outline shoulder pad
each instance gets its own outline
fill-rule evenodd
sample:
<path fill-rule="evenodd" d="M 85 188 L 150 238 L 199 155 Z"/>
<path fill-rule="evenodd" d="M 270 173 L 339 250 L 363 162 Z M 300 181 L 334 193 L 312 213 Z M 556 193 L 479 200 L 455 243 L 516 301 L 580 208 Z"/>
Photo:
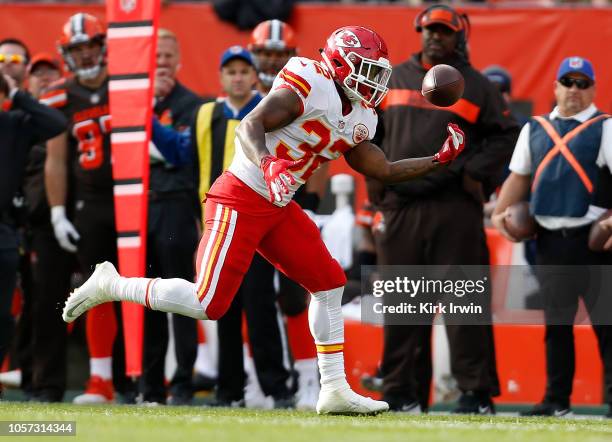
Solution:
<path fill-rule="evenodd" d="M 67 88 L 66 79 L 61 79 L 51 84 L 47 91 L 40 96 L 39 101 L 44 104 L 48 106 L 56 108 L 60 108 L 66 105 L 67 101 Z"/>

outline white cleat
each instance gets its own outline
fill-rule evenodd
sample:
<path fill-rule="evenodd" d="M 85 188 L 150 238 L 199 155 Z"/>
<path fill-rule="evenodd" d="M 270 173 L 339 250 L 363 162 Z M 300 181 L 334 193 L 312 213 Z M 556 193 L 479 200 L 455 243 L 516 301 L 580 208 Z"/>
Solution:
<path fill-rule="evenodd" d="M 84 393 L 75 397 L 73 400 L 73 404 L 80 405 L 90 405 L 105 404 L 109 404 L 113 402 L 103 395 L 99 394 Z"/>
<path fill-rule="evenodd" d="M 114 279 L 120 276 L 112 263 L 106 261 L 97 265 L 94 272 L 82 286 L 76 289 L 71 293 L 66 302 L 63 311 L 62 317 L 65 322 L 72 322 L 85 312 L 90 309 L 100 304 L 115 300 L 110 296 L 109 283 Z"/>
<path fill-rule="evenodd" d="M 385 412 L 389 410 L 389 406 L 386 402 L 374 400 L 370 398 L 362 396 L 353 391 L 348 387 L 336 390 L 321 390 L 316 408 L 317 414 L 350 415 L 376 415 Z"/>
<path fill-rule="evenodd" d="M 308 410 L 312 411 L 316 410 L 316 406 L 320 391 L 320 384 L 317 360 L 313 358 L 314 359 L 304 359 L 295 361 L 294 368 L 298 374 L 298 389 L 296 395 L 296 409 L 303 410 Z"/>

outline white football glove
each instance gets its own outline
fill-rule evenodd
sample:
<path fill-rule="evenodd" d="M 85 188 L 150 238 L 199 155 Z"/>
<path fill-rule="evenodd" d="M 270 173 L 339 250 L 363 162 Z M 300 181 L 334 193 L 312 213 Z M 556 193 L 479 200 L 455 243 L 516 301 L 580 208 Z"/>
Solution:
<path fill-rule="evenodd" d="M 80 236 L 71 222 L 67 218 L 65 214 L 65 206 L 53 206 L 51 209 L 51 220 L 53 227 L 55 236 L 60 246 L 65 250 L 73 253 L 77 251 L 76 243 L 80 238 Z"/>

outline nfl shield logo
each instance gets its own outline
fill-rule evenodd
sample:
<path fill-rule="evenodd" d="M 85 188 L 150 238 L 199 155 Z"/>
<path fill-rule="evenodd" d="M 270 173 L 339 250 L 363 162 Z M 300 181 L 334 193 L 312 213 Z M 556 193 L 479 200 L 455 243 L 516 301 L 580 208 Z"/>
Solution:
<path fill-rule="evenodd" d="M 136 7 L 137 0 L 120 0 L 120 8 L 123 12 L 128 13 L 132 12 Z"/>
<path fill-rule="evenodd" d="M 569 67 L 573 69 L 581 69 L 583 66 L 583 62 L 582 58 L 578 57 L 571 57 L 569 61 Z"/>

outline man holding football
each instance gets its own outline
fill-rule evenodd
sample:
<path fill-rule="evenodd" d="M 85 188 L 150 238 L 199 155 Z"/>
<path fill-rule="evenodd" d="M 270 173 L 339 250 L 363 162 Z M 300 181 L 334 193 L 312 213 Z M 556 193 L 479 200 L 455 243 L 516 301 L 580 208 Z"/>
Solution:
<path fill-rule="evenodd" d="M 391 69 L 386 44 L 374 31 L 358 26 L 349 26 L 333 31 L 322 53 L 322 62 L 300 57 L 292 58 L 275 80 L 270 93 L 241 123 L 237 129 L 236 152 L 229 170 L 220 176 L 209 191 L 205 203 L 205 231 L 198 250 L 196 283 L 175 279 L 126 278 L 119 276 L 112 264 L 106 262 L 100 265 L 84 285 L 74 291 L 66 303 L 63 314 L 64 321 L 71 322 L 91 307 L 115 300 L 136 302 L 155 310 L 177 313 L 200 319 L 217 319 L 225 313 L 256 250 L 278 269 L 307 289 L 311 295 L 309 322 L 317 347 L 322 386 L 316 410 L 321 414 L 376 414 L 388 410 L 388 404 L 358 395 L 351 390 L 345 378 L 343 356 L 344 328 L 340 304 L 345 278 L 343 270 L 328 252 L 315 225 L 292 199 L 294 193 L 321 164 L 344 155 L 349 165 L 358 172 L 390 184 L 421 176 L 454 160 L 464 147 L 464 135 L 457 125 L 450 124 L 447 128 L 449 134 L 441 149 L 433 156 L 389 162 L 380 149 L 369 141 L 374 135 L 378 118 L 373 108 L 384 98 Z"/>

